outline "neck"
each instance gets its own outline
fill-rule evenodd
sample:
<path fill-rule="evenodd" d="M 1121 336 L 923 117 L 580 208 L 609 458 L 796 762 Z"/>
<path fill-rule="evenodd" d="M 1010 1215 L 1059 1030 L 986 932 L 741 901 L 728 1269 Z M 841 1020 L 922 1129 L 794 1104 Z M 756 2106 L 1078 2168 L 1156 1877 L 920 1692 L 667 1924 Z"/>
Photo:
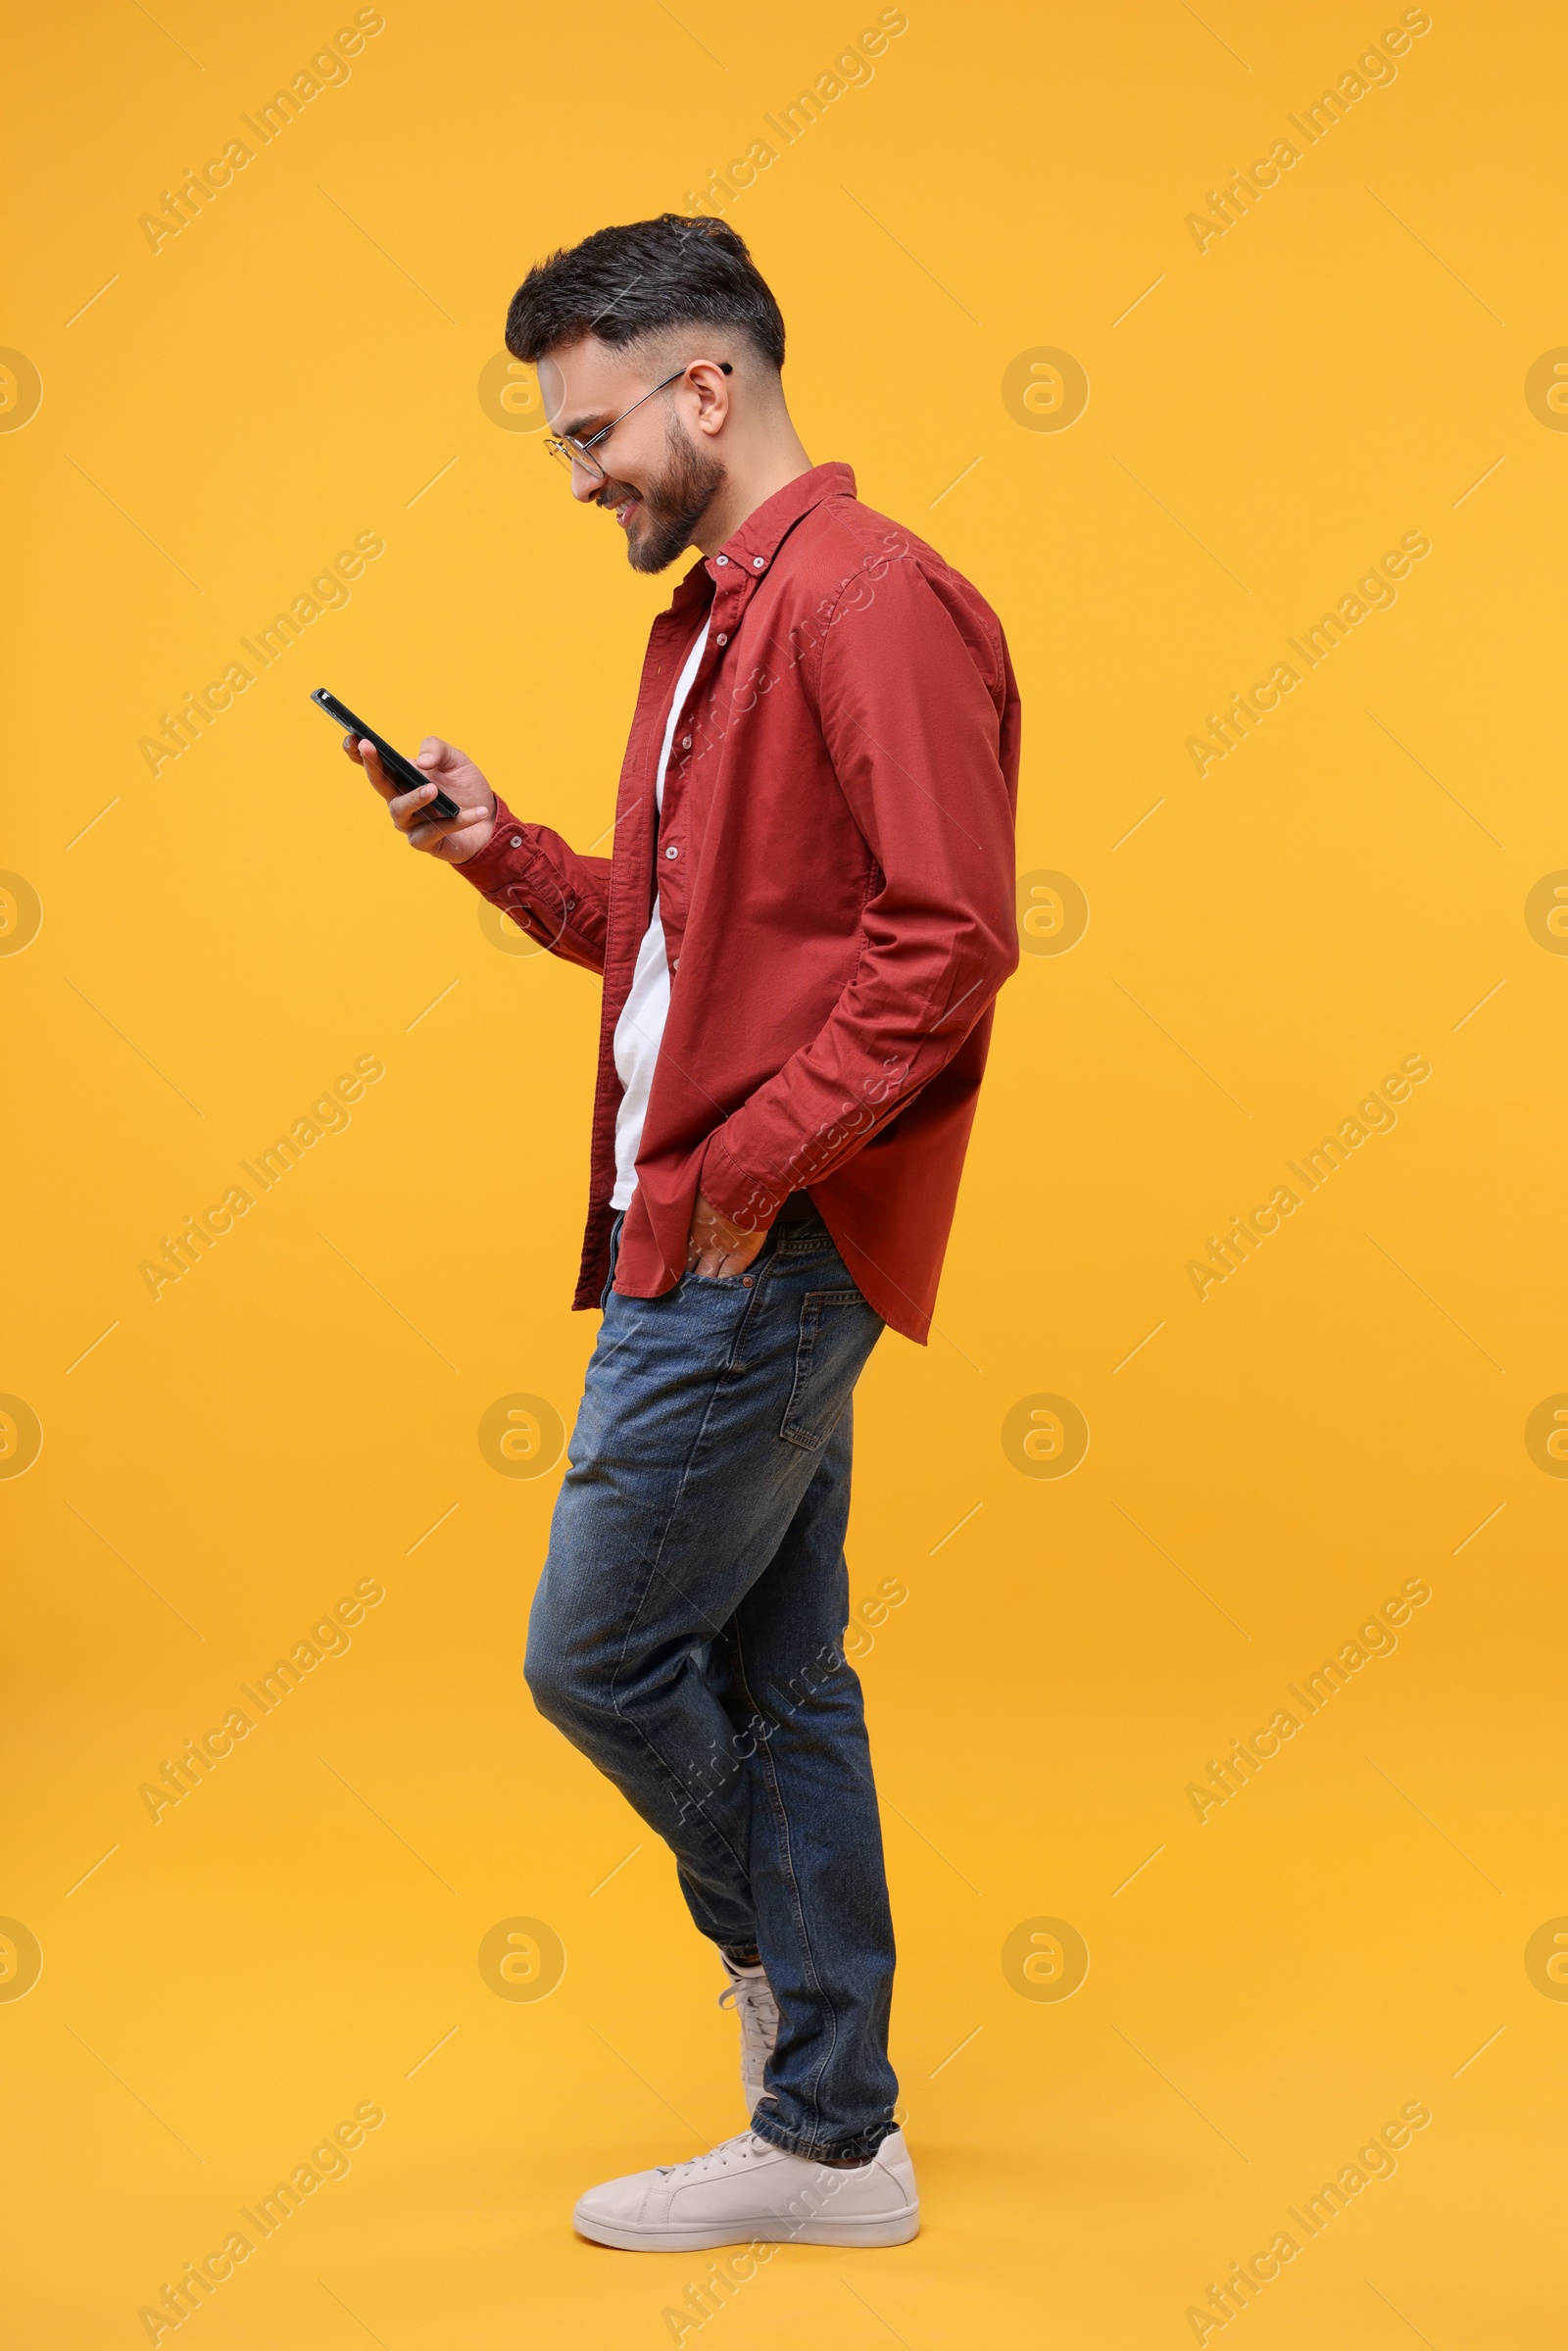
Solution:
<path fill-rule="evenodd" d="M 694 543 L 706 557 L 715 554 L 761 505 L 790 482 L 812 469 L 812 462 L 786 415 L 723 453 L 726 475 L 694 532 Z"/>

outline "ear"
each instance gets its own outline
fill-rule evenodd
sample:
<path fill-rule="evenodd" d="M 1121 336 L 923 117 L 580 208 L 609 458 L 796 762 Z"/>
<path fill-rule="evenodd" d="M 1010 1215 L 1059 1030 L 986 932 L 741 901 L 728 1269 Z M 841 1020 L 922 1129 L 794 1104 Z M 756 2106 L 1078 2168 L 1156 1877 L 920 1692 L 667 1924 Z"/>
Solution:
<path fill-rule="evenodd" d="M 691 364 L 687 377 L 697 394 L 696 429 L 710 436 L 716 435 L 723 427 L 732 412 L 732 398 L 727 380 L 733 373 L 732 363 L 703 360 Z"/>

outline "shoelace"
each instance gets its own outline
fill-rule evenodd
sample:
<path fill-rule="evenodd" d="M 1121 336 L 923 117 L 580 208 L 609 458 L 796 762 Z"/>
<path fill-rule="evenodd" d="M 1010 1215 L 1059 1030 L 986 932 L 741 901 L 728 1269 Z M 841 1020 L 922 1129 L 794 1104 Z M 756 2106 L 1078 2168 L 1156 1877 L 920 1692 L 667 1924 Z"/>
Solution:
<path fill-rule="evenodd" d="M 718 2006 L 735 2008 L 740 2020 L 743 2043 L 743 2054 L 749 2074 L 762 2074 L 776 2038 L 780 2020 L 778 2006 L 763 1974 L 736 1978 L 718 1996 Z"/>
<path fill-rule="evenodd" d="M 754 2147 L 754 2134 L 748 2131 L 739 2133 L 699 2157 L 682 2164 L 657 2167 L 662 2176 L 668 2176 L 677 2171 L 700 2174 L 727 2168 L 730 2161 L 750 2157 Z"/>

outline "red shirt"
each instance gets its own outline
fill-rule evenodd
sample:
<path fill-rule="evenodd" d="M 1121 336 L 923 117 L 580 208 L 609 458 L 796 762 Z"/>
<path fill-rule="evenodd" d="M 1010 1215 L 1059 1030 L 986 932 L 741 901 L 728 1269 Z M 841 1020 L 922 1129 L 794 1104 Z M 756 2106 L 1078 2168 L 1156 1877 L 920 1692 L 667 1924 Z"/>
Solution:
<path fill-rule="evenodd" d="M 851 467 L 834 463 L 799 476 L 754 512 L 718 554 L 694 565 L 652 629 L 619 784 L 612 857 L 579 857 L 551 829 L 516 820 L 500 801 L 490 842 L 459 869 L 491 902 L 562 955 L 605 977 L 587 1226 L 575 1306 L 597 1305 L 608 1271 L 618 1083 L 612 1047 L 657 890 L 671 970 L 671 994 L 614 1275 L 620 1294 L 659 1297 L 680 1279 L 697 1193 L 740 1225 L 767 1225 L 792 1190 L 808 1189 L 862 1295 L 894 1329 L 925 1342 L 987 1048 L 994 996 L 1016 964 L 1013 834 L 1020 703 L 1003 632 L 987 603 L 931 548 L 858 502 Z M 710 633 L 671 745 L 661 822 L 655 806 L 655 770 L 676 679 L 706 615 Z"/>

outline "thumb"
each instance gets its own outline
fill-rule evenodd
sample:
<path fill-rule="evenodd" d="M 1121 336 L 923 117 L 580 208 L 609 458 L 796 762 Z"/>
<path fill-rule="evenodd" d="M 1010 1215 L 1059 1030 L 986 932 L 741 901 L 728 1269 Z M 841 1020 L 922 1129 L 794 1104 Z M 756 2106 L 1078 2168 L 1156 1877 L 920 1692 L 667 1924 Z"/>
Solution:
<path fill-rule="evenodd" d="M 421 743 L 415 761 L 422 770 L 433 774 L 448 771 L 464 763 L 465 755 L 442 739 L 427 735 Z"/>

